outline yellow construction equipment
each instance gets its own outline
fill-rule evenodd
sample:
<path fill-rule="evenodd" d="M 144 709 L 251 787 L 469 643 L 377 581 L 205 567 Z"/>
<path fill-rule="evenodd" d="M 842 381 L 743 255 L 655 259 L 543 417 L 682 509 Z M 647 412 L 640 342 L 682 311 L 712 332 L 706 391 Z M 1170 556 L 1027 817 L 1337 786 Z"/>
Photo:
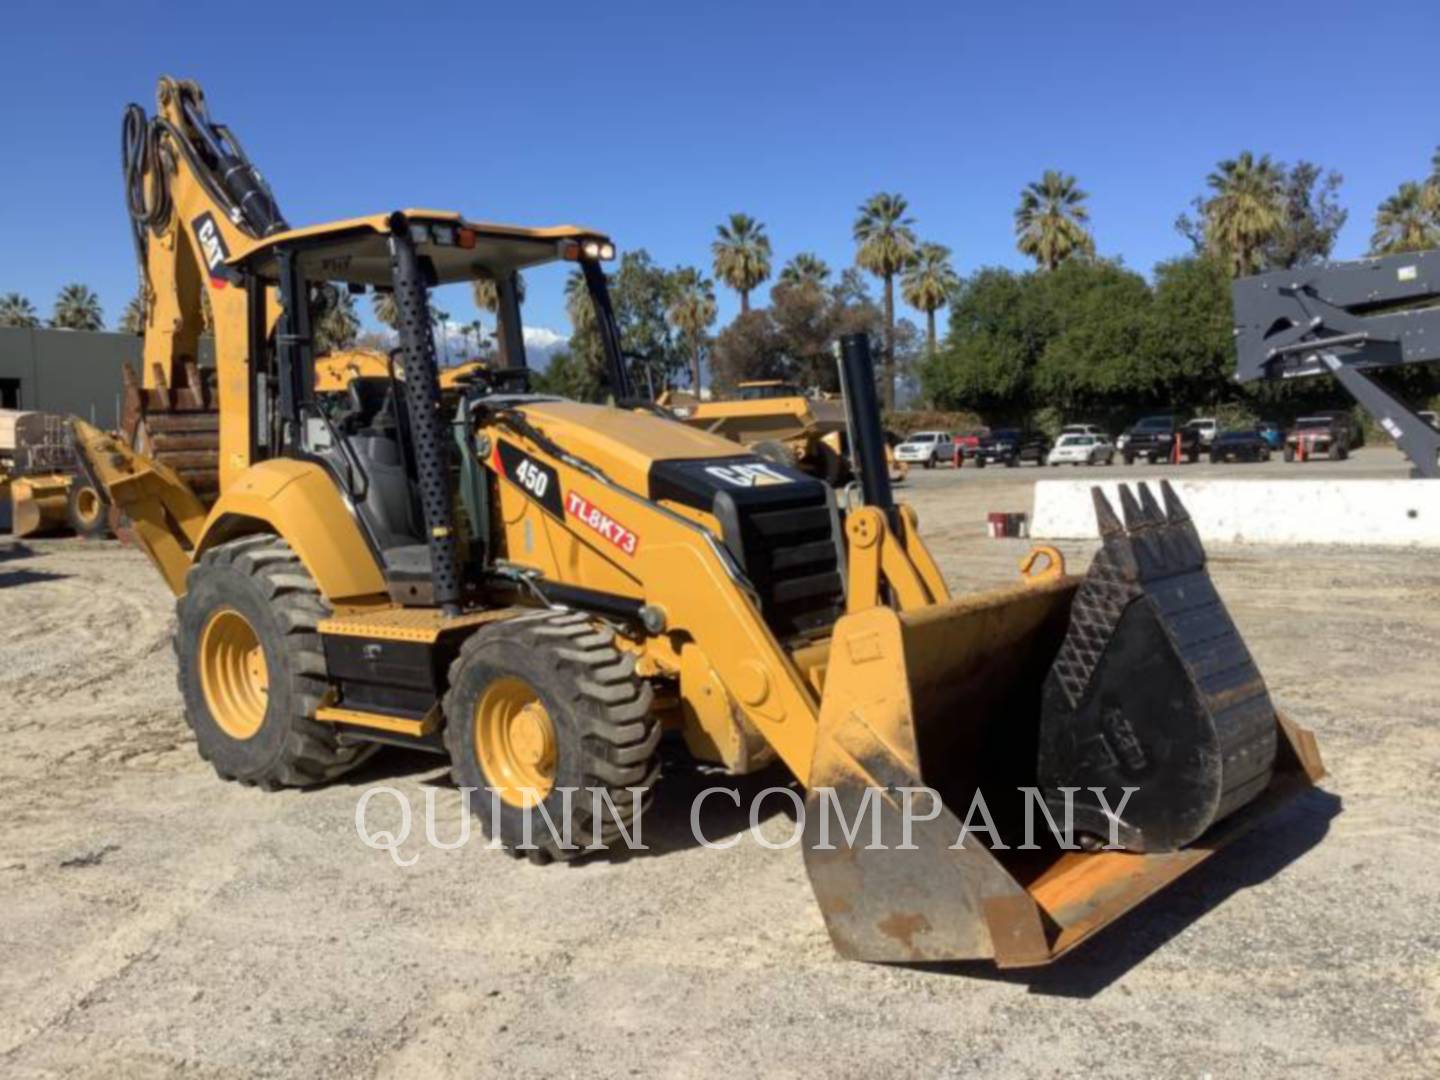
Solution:
<path fill-rule="evenodd" d="M 765 459 L 796 467 L 838 488 L 852 479 L 844 402 L 835 397 L 807 393 L 799 387 L 781 380 L 757 380 L 738 383 L 734 397 L 706 400 L 664 394 L 657 403 L 669 409 L 685 423 L 739 443 Z M 892 481 L 903 480 L 909 471 L 904 463 L 897 462 L 887 443 L 886 459 Z"/>
<path fill-rule="evenodd" d="M 109 535 L 108 507 L 96 489 L 76 473 L 74 456 L 70 444 L 67 419 L 61 415 L 30 411 L 0 410 L 0 498 L 5 504 L 5 524 L 16 537 L 70 532 L 89 539 Z"/>
<path fill-rule="evenodd" d="M 215 316 L 220 492 L 208 509 L 172 468 L 76 421 L 85 467 L 122 510 L 178 600 L 179 681 L 200 752 L 224 778 L 267 787 L 321 783 L 352 768 L 382 743 L 444 752 L 487 828 L 509 850 L 543 863 L 621 839 L 659 778 L 661 732 L 677 730 L 692 755 L 740 774 L 778 757 L 806 790 L 803 855 L 833 942 L 844 956 L 892 962 L 990 956 L 1004 966 L 1043 964 L 1114 920 L 1322 773 L 1312 737 L 1279 717 L 1204 568 L 1204 554 L 1179 502 L 1125 493 L 1125 526 L 1102 504 L 1103 549 L 1084 580 L 1066 575 L 1058 552 L 1037 551 L 1013 587 L 953 597 L 917 531 L 914 513 L 891 499 L 866 339 L 844 340 L 844 367 L 862 500 L 842 509 L 828 484 L 664 417 L 528 392 L 516 274 L 554 259 L 578 266 L 592 303 L 615 401 L 633 400 L 602 266 L 614 247 L 599 231 L 569 226 L 535 229 L 475 222 L 452 213 L 415 209 L 293 230 L 194 84 L 162 80 L 157 120 L 130 119 L 135 139 L 173 170 L 141 169 L 146 221 L 153 333 L 185 340 L 201 314 L 192 286 L 209 288 Z M 399 314 L 398 377 L 350 378 L 344 408 L 316 406 L 308 299 L 319 285 L 392 290 Z M 480 369 L 442 409 L 427 290 L 483 275 L 497 282 L 504 368 Z M 1032 847 L 1020 846 L 1025 816 L 1072 811 L 1075 845 L 1041 831 Z M 955 846 L 983 800 L 995 826 Z"/>

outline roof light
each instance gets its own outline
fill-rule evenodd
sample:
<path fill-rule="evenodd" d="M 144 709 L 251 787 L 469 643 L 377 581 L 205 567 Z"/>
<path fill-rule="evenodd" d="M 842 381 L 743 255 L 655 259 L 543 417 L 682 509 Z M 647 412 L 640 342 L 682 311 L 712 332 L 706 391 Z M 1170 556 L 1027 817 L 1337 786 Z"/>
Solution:
<path fill-rule="evenodd" d="M 598 260 L 601 254 L 600 243 L 594 240 L 588 240 L 583 243 L 582 248 L 583 253 L 586 258 L 594 260 Z"/>
<path fill-rule="evenodd" d="M 435 243 L 445 246 L 454 246 L 456 242 L 456 229 L 452 224 L 437 223 L 432 225 L 431 230 Z"/>
<path fill-rule="evenodd" d="M 476 240 L 476 234 L 474 230 L 466 227 L 460 227 L 457 232 L 457 242 L 459 247 L 466 249 L 471 249 L 475 246 Z"/>

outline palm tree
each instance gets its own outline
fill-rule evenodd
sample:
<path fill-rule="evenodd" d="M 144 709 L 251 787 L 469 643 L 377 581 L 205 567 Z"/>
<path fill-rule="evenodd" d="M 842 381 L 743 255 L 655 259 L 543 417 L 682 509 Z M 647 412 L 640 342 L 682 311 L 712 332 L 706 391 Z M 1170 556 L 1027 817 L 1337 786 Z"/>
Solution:
<path fill-rule="evenodd" d="M 565 291 L 566 312 L 576 334 L 587 332 L 595 327 L 597 318 L 582 270 L 576 269 L 567 276 Z"/>
<path fill-rule="evenodd" d="M 856 260 L 859 266 L 884 281 L 885 340 L 882 359 L 884 372 L 882 397 L 885 408 L 893 409 L 895 394 L 895 358 L 894 277 L 908 267 L 915 256 L 917 241 L 912 228 L 913 220 L 905 215 L 909 204 L 899 193 L 881 193 L 874 195 L 861 206 L 853 228 L 853 236 L 859 247 Z"/>
<path fill-rule="evenodd" d="M 1084 202 L 1089 196 L 1078 187 L 1075 177 L 1056 170 L 1046 170 L 1039 181 L 1030 183 L 1021 193 L 1021 201 L 1014 214 L 1018 250 L 1035 260 L 1043 269 L 1052 270 L 1067 258 L 1077 254 L 1094 255 L 1094 240 L 1085 226 L 1090 217 Z"/>
<path fill-rule="evenodd" d="M 360 323 L 353 297 L 346 289 L 330 289 L 326 295 L 314 328 L 314 348 L 317 354 L 340 351 L 353 348 L 359 333 Z"/>
<path fill-rule="evenodd" d="M 82 284 L 74 283 L 65 286 L 57 296 L 49 325 L 54 328 L 75 330 L 98 331 L 103 329 L 103 315 L 99 300 L 94 292 Z"/>
<path fill-rule="evenodd" d="M 474 279 L 472 286 L 473 299 L 477 308 L 495 314 L 498 310 L 499 301 L 497 284 L 493 278 L 487 276 Z M 516 273 L 517 302 L 523 305 L 525 299 L 526 287 L 523 275 Z"/>
<path fill-rule="evenodd" d="M 925 243 L 920 245 L 916 259 L 905 272 L 902 281 L 902 295 L 906 303 L 926 314 L 928 355 L 934 357 L 936 350 L 936 311 L 945 305 L 959 285 L 959 279 L 949 261 L 950 249 L 937 243 Z"/>
<path fill-rule="evenodd" d="M 127 304 L 119 324 L 119 332 L 143 337 L 146 325 L 146 315 L 143 294 L 137 293 Z"/>
<path fill-rule="evenodd" d="M 717 226 L 717 239 L 712 242 L 715 276 L 740 294 L 742 313 L 749 313 L 749 293 L 770 277 L 771 269 L 771 245 L 763 224 L 743 213 L 731 213 L 728 223 Z"/>
<path fill-rule="evenodd" d="M 0 327 L 21 328 L 33 328 L 39 325 L 38 315 L 32 303 L 22 295 L 16 292 L 12 292 L 0 297 Z"/>
<path fill-rule="evenodd" d="M 804 285 L 822 288 L 826 285 L 831 273 L 829 266 L 818 256 L 810 252 L 801 252 L 792 257 L 781 270 L 778 279 L 779 284 L 791 287 Z"/>
<path fill-rule="evenodd" d="M 1283 228 L 1285 218 L 1284 173 L 1266 154 L 1257 159 L 1246 150 L 1233 159 L 1223 160 L 1206 181 L 1214 193 L 1203 205 L 1205 247 L 1208 253 L 1221 260 L 1233 278 L 1263 270 L 1265 249 Z"/>
<path fill-rule="evenodd" d="M 389 291 L 377 291 L 372 294 L 372 308 L 377 321 L 394 331 L 398 327 L 398 308 L 393 292 Z"/>
<path fill-rule="evenodd" d="M 1407 180 L 1396 192 L 1381 203 L 1375 216 L 1375 228 L 1370 241 L 1372 254 L 1379 255 L 1428 249 L 1440 245 L 1440 189 L 1433 180 L 1423 184 Z"/>
<path fill-rule="evenodd" d="M 715 321 L 717 312 L 713 282 L 693 267 L 683 267 L 676 270 L 671 278 L 672 295 L 667 311 L 667 319 L 690 346 L 692 388 L 698 398 L 701 388 L 701 351 L 706 331 Z"/>

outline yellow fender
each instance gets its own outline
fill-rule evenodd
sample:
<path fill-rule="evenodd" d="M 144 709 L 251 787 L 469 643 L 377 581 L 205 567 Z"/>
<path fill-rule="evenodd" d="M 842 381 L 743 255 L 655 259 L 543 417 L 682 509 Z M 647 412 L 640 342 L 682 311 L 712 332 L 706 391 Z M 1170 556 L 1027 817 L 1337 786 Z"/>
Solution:
<path fill-rule="evenodd" d="M 381 567 L 364 539 L 350 509 L 338 491 L 334 479 L 317 463 L 275 458 L 252 466 L 224 491 L 207 516 L 194 553 L 196 561 L 206 551 L 231 539 L 260 531 L 272 531 L 287 542 L 313 576 L 322 594 L 332 605 L 345 606 L 384 600 L 388 594 Z"/>

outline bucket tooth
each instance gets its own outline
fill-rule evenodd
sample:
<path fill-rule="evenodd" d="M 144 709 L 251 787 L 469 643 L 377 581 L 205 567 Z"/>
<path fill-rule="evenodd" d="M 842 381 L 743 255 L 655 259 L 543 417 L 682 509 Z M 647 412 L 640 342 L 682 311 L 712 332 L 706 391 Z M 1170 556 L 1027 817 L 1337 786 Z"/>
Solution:
<path fill-rule="evenodd" d="M 1138 487 L 1140 503 L 1146 517 L 1151 525 L 1161 525 L 1166 523 L 1166 517 L 1159 504 L 1156 500 L 1148 485 L 1142 481 L 1138 483 Z"/>
<path fill-rule="evenodd" d="M 1143 510 L 1128 486 L 1122 483 L 1118 489 L 1126 527 L 1132 532 L 1142 528 L 1149 524 Z"/>
<path fill-rule="evenodd" d="M 1099 486 L 1093 486 L 1092 491 L 1092 499 L 1095 509 L 1099 529 L 1101 537 L 1105 538 L 1122 535 L 1124 531 L 1124 527 L 1113 507 Z"/>

